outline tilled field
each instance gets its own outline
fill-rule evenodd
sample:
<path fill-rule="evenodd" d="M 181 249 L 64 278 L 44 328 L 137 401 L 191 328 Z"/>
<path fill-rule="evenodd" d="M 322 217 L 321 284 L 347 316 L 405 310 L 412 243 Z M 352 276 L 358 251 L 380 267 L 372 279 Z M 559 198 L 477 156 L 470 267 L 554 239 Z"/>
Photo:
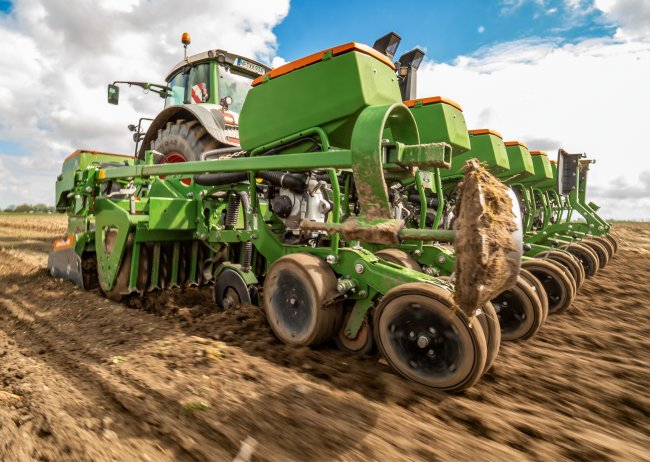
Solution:
<path fill-rule="evenodd" d="M 438 393 L 399 378 L 382 361 L 352 359 L 329 344 L 317 350 L 287 348 L 275 339 L 258 308 L 250 307 L 219 313 L 211 312 L 210 290 L 194 290 L 161 295 L 130 307 L 107 301 L 97 292 L 82 292 L 69 283 L 50 279 L 45 269 L 50 241 L 64 230 L 65 217 L 0 216 L 0 460 L 150 461 L 175 460 L 473 460 L 649 460 L 650 422 L 650 224 L 619 224 L 615 230 L 621 246 L 614 260 L 582 288 L 569 313 L 551 317 L 538 336 L 528 342 L 504 344 L 494 367 L 475 388 L 459 395 Z"/>

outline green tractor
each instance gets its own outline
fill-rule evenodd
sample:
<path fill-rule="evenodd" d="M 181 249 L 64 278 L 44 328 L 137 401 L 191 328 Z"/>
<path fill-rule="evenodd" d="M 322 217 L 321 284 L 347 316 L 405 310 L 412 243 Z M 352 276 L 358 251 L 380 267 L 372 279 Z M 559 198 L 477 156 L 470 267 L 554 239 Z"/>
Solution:
<path fill-rule="evenodd" d="M 86 288 L 97 282 L 102 292 L 115 301 L 173 287 L 213 284 L 216 305 L 225 308 L 242 303 L 261 302 L 270 326 L 280 340 L 292 346 L 314 346 L 339 337 L 344 350 L 357 352 L 374 343 L 395 371 L 419 383 L 442 390 L 457 391 L 471 386 L 485 373 L 498 348 L 498 324 L 491 323 L 481 308 L 515 281 L 521 256 L 514 215 L 500 206 L 504 197 L 483 194 L 481 179 L 492 181 L 478 165 L 470 162 L 455 212 L 457 230 L 413 229 L 394 213 L 395 191 L 413 183 L 418 191 L 425 190 L 421 170 L 449 167 L 452 149 L 448 143 L 421 141 L 415 119 L 403 102 L 396 66 L 386 56 L 363 44 L 350 43 L 330 48 L 265 73 L 246 72 L 250 84 L 237 122 L 238 142 L 213 136 L 195 115 L 216 102 L 187 103 L 192 65 L 179 66 L 171 75 L 163 95 L 174 95 L 174 79 L 183 78 L 183 104 L 168 106 L 149 129 L 135 158 L 79 150 L 66 160 L 56 186 L 57 208 L 69 214 L 68 234 L 56 242 L 47 264 L 53 276 L 67 278 Z M 402 242 L 447 242 L 455 240 L 465 276 L 454 287 L 442 279 L 381 260 L 362 244 L 397 246 Z M 218 113 L 235 105 L 215 85 L 215 76 L 244 69 L 239 59 L 207 53 L 208 68 L 214 69 L 207 99 L 221 97 Z M 181 154 L 183 163 L 169 159 L 174 152 Z"/>
<path fill-rule="evenodd" d="M 173 67 L 165 79 L 164 85 L 132 81 L 117 81 L 108 86 L 108 102 L 116 105 L 119 101 L 119 84 L 137 86 L 160 95 L 164 100 L 164 108 L 154 119 L 140 119 L 138 126 L 130 125 L 136 144 L 136 156 L 142 161 L 147 150 L 155 151 L 155 163 L 173 163 L 200 160 L 202 156 L 218 156 L 240 152 L 239 127 L 239 116 L 252 81 L 270 72 L 270 68 L 254 60 L 220 49 L 210 50 L 187 57 L 187 47 L 190 43 L 189 34 L 184 33 L 182 39 L 185 51 L 185 58 Z M 151 120 L 146 133 L 142 129 L 142 120 Z"/>

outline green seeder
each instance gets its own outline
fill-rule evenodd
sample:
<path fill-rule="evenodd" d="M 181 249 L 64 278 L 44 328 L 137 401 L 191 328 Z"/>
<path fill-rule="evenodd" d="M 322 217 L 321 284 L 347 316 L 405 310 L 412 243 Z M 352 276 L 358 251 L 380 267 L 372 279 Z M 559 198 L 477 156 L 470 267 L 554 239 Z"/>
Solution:
<path fill-rule="evenodd" d="M 219 50 L 188 59 L 171 73 L 161 93 L 169 105 L 151 124 L 155 128 L 135 137 L 143 142 L 136 158 L 79 150 L 66 159 L 56 185 L 57 208 L 70 216 L 67 236 L 56 242 L 48 264 L 53 276 L 67 278 L 86 289 L 97 283 L 105 295 L 116 300 L 174 287 L 213 283 L 218 307 L 261 301 L 272 330 L 286 344 L 311 347 L 332 338 L 343 339 L 342 345 L 367 345 L 369 335 L 393 368 L 409 379 L 443 390 L 458 391 L 474 384 L 487 369 L 491 326 L 480 308 L 514 278 L 519 266 L 492 259 L 496 246 L 476 260 L 494 261 L 508 270 L 471 284 L 456 283 L 456 300 L 477 300 L 472 304 L 456 304 L 452 286 L 444 280 L 382 260 L 360 244 L 394 246 L 409 242 L 424 249 L 426 242 L 448 242 L 463 234 L 471 240 L 481 227 L 467 225 L 457 230 L 408 227 L 404 218 L 394 213 L 397 191 L 414 187 L 422 197 L 433 176 L 426 174 L 451 165 L 452 145 L 422 140 L 412 113 L 402 102 L 399 79 L 390 60 L 370 47 L 353 43 L 323 51 L 268 72 L 251 61 Z M 228 72 L 252 82 L 239 113 L 232 114 L 233 98 L 213 81 Z M 477 189 L 470 191 L 456 212 L 459 221 L 488 199 Z M 497 224 L 516 229 L 515 218 L 506 213 Z M 208 82 L 202 82 L 197 68 L 204 65 Z M 509 245 L 518 262 L 521 253 Z"/>

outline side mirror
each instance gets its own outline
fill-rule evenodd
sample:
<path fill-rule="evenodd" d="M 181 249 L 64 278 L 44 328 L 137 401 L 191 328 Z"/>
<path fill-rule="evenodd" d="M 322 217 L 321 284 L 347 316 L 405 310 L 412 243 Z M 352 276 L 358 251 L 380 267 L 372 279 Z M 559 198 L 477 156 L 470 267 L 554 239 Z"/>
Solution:
<path fill-rule="evenodd" d="M 109 104 L 118 105 L 119 101 L 119 88 L 118 86 L 113 84 L 109 84 L 108 87 L 108 102 Z"/>

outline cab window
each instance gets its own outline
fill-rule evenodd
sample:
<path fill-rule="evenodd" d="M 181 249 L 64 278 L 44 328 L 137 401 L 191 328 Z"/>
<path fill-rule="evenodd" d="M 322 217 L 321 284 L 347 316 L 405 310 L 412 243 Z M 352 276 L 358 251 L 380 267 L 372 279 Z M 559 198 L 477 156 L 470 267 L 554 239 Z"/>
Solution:
<path fill-rule="evenodd" d="M 194 67 L 190 70 L 189 77 L 189 91 L 187 97 L 187 101 L 191 104 L 203 103 L 208 101 L 209 97 L 209 63 L 205 63 Z"/>
<path fill-rule="evenodd" d="M 185 85 L 186 75 L 181 71 L 168 82 L 168 86 L 171 90 L 165 101 L 165 107 L 183 104 L 185 97 Z"/>
<path fill-rule="evenodd" d="M 222 100 L 229 95 L 232 99 L 232 103 L 229 108 L 229 110 L 236 113 L 240 112 L 248 92 L 251 88 L 251 78 L 238 73 L 233 68 L 227 69 L 223 66 L 219 66 L 219 98 Z"/>
<path fill-rule="evenodd" d="M 173 105 L 205 103 L 209 100 L 209 71 L 210 67 L 209 62 L 181 70 L 168 83 L 168 87 L 170 88 L 170 92 L 165 101 L 165 107 Z"/>

